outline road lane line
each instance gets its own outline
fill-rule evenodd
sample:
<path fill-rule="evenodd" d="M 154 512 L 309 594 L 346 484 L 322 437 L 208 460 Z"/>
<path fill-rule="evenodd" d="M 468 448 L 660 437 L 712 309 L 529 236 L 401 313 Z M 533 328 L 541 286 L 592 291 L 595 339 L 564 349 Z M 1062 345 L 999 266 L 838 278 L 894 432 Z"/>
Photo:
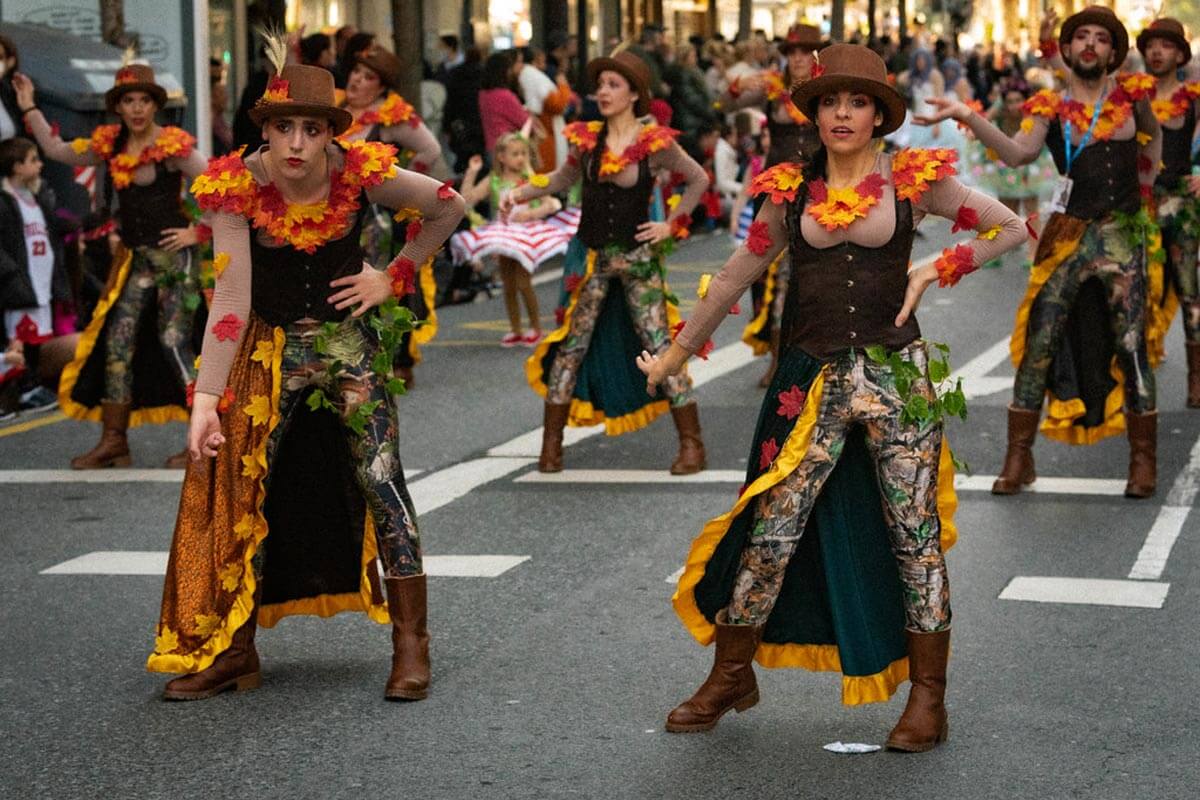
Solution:
<path fill-rule="evenodd" d="M 1014 578 L 999 595 L 999 599 L 1049 603 L 1076 604 L 1159 609 L 1163 607 L 1170 584 L 1144 581 L 1057 577 L 1019 576 Z"/>
<path fill-rule="evenodd" d="M 745 470 L 706 470 L 696 474 L 677 476 L 664 469 L 654 470 L 611 469 L 575 469 L 546 474 L 535 472 L 527 473 L 516 478 L 514 483 L 571 484 L 686 484 L 721 483 L 739 484 L 745 481 Z"/>
<path fill-rule="evenodd" d="M 987 377 L 990 372 L 1009 358 L 1011 336 L 1007 336 L 972 359 L 951 375 L 950 380 L 952 384 L 959 378 L 963 379 L 963 392 L 968 399 L 993 394 L 1012 387 L 1012 378 L 1002 377 Z"/>
<path fill-rule="evenodd" d="M 1136 580 L 1156 580 L 1162 576 L 1173 548 L 1189 515 L 1200 484 L 1200 438 L 1191 450 L 1188 462 L 1176 478 L 1164 504 L 1160 509 L 1128 578 Z"/>
<path fill-rule="evenodd" d="M 169 553 L 156 551 L 95 551 L 61 563 L 44 570 L 39 574 L 48 575 L 143 575 L 160 576 L 165 574 Z M 424 555 L 423 566 L 426 575 L 433 577 L 465 577 L 496 578 L 523 563 L 530 560 L 531 556 L 495 555 Z"/>
<path fill-rule="evenodd" d="M 1126 483 L 1124 479 L 1107 479 L 1060 477 L 1048 477 L 1039 475 L 1034 484 L 1022 487 L 1021 493 L 1097 496 L 1123 496 Z M 955 476 L 955 489 L 959 491 L 977 492 L 990 492 L 997 475 L 964 475 L 960 474 Z"/>
<path fill-rule="evenodd" d="M 57 423 L 67 419 L 66 415 L 61 412 L 57 412 L 48 416 L 25 422 L 20 422 L 0 428 L 0 438 L 24 432 L 45 426 Z"/>
<path fill-rule="evenodd" d="M 113 468 L 98 470 L 0 470 L 0 485 L 5 484 L 114 483 L 181 483 L 186 472 L 181 469 L 159 469 Z M 410 480 L 422 474 L 423 470 L 405 470 L 406 480 Z"/>
<path fill-rule="evenodd" d="M 482 457 L 459 463 L 431 473 L 409 484 L 408 487 L 418 515 L 431 512 L 459 499 L 478 487 L 520 470 L 536 462 L 535 458 L 498 458 Z"/>

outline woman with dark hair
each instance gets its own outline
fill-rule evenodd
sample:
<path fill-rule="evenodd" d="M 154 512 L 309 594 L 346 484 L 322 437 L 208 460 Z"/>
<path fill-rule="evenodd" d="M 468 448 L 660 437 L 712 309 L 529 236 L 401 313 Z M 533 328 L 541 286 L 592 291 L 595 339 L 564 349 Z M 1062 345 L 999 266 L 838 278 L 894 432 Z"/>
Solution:
<path fill-rule="evenodd" d="M 484 64 L 478 98 L 479 111 L 483 129 L 486 153 L 493 152 L 497 141 L 502 134 L 518 131 L 528 139 L 535 120 L 524 106 L 517 92 L 516 77 L 523 63 L 516 55 L 516 51 L 500 51 L 490 55 Z"/>
<path fill-rule="evenodd" d="M 898 128 L 906 116 L 904 101 L 888 83 L 884 60 L 864 46 L 837 44 L 822 51 L 823 74 L 792 89 L 792 99 L 815 123 L 822 144 L 808 164 L 782 163 L 758 175 L 751 189 L 766 196 L 748 239 L 725 264 L 668 351 L 638 358 L 650 391 L 679 371 L 708 338 L 752 281 L 787 246 L 793 270 L 783 313 L 779 364 L 760 414 L 745 483 L 731 511 L 709 522 L 694 543 L 673 600 L 679 617 L 701 643 L 716 641 L 714 666 L 699 691 L 669 714 L 665 729 L 674 732 L 710 730 L 731 708 L 743 712 L 759 701 L 752 660 L 771 666 L 843 671 L 843 701 L 848 704 L 886 701 L 907 676 L 913 683 L 904 714 L 886 742 L 889 749 L 927 751 L 947 737 L 944 695 L 951 617 L 943 547 L 954 541 L 951 455 L 943 440 L 942 412 L 960 411 L 961 395 L 941 401 L 936 385 L 948 376 L 948 364 L 924 343 L 914 313 L 925 290 L 935 282 L 951 286 L 985 260 L 1024 241 L 1024 224 L 1001 204 L 955 181 L 952 150 L 881 152 L 878 138 Z M 914 227 L 931 214 L 980 233 L 926 266 L 910 269 Z"/>
<path fill-rule="evenodd" d="M 186 390 L 196 373 L 192 323 L 200 304 L 195 246 L 208 235 L 208 227 L 190 224 L 182 204 L 183 177 L 200 175 L 208 161 L 195 148 L 195 139 L 181 128 L 158 125 L 154 116 L 168 98 L 149 65 L 133 64 L 118 69 L 113 86 L 105 95 L 106 108 L 121 122 L 98 127 L 91 136 L 64 143 L 34 103 L 34 84 L 21 73 L 13 80 L 22 116 L 47 157 L 72 166 L 106 166 L 105 184 L 115 190 L 118 206 L 115 213 L 121 244 L 115 255 L 105 291 L 81 337 L 74 361 L 64 371 L 59 389 L 61 409 L 74 418 L 101 421 L 104 431 L 97 447 L 71 461 L 74 470 L 130 465 L 131 459 L 125 430 L 132 425 L 187 420 Z M 168 458 L 167 467 L 182 468 L 186 463 L 186 451 Z"/>
<path fill-rule="evenodd" d="M 448 136 L 450 148 L 454 156 L 454 169 L 459 172 L 464 172 L 471 157 L 484 152 L 484 138 L 477 96 L 481 88 L 482 56 L 480 49 L 473 46 L 467 48 L 463 62 L 449 72 L 446 80 L 447 98 L 443 113 L 443 126 Z"/>
<path fill-rule="evenodd" d="M 333 45 L 333 40 L 328 36 L 322 33 L 314 33 L 300 40 L 299 44 L 300 58 L 302 64 L 321 67 L 332 70 L 336 63 L 336 55 Z"/>
<path fill-rule="evenodd" d="M 14 137 L 21 131 L 20 120 L 20 112 L 13 83 L 13 77 L 19 68 L 18 53 L 14 42 L 8 36 L 0 35 L 0 141 Z"/>
<path fill-rule="evenodd" d="M 344 88 L 355 65 L 357 56 L 371 49 L 375 42 L 375 34 L 366 32 L 356 32 L 349 36 L 345 41 L 344 47 L 339 51 L 337 64 L 334 71 L 336 87 L 340 89 Z"/>

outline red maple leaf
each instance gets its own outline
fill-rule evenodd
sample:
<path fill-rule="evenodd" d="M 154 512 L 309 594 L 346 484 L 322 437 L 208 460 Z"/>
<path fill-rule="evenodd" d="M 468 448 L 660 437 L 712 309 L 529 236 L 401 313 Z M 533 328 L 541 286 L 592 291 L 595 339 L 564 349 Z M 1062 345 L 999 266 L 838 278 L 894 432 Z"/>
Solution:
<path fill-rule="evenodd" d="M 767 222 L 755 221 L 750 225 L 747 238 L 745 242 L 746 248 L 756 255 L 761 256 L 767 252 L 772 243 Z"/>
<path fill-rule="evenodd" d="M 672 340 L 673 341 L 677 338 L 678 334 L 682 331 L 686 324 L 686 321 L 681 320 L 672 326 L 671 330 Z"/>
<path fill-rule="evenodd" d="M 696 351 L 695 355 L 703 360 L 707 360 L 715 346 L 713 340 L 709 339 Z"/>
<path fill-rule="evenodd" d="M 387 271 L 392 280 L 392 291 L 395 296 L 410 295 L 416 292 L 415 278 L 416 270 L 415 262 L 405 257 L 398 257 L 388 266 Z"/>
<path fill-rule="evenodd" d="M 1038 219 L 1038 213 L 1031 214 L 1026 220 L 1025 224 L 1028 234 L 1033 240 L 1037 241 L 1039 237 L 1033 225 L 1033 223 Z"/>
<path fill-rule="evenodd" d="M 572 274 L 564 277 L 564 287 L 568 293 L 574 293 L 575 291 L 583 281 L 583 276 L 578 274 Z"/>
<path fill-rule="evenodd" d="M 455 193 L 452 181 L 446 181 L 438 188 L 437 193 L 439 199 L 444 200 L 450 200 L 455 194 Z"/>
<path fill-rule="evenodd" d="M 227 386 L 222 396 L 218 402 L 217 409 L 218 413 L 226 413 L 236 401 L 236 395 L 232 388 Z"/>
<path fill-rule="evenodd" d="M 777 410 L 777 414 L 790 420 L 795 418 L 801 414 L 808 394 L 797 385 L 793 385 L 790 389 L 779 394 L 778 398 L 780 404 Z"/>
<path fill-rule="evenodd" d="M 811 183 L 808 191 L 809 197 L 814 204 L 820 204 L 825 202 L 828 196 L 826 182 L 822 179 L 818 178 Z"/>
<path fill-rule="evenodd" d="M 729 313 L 731 315 L 740 315 L 741 311 L 740 303 L 735 302 L 733 306 L 730 308 Z"/>
<path fill-rule="evenodd" d="M 244 322 L 232 313 L 228 313 L 213 325 L 212 331 L 218 341 L 235 341 L 239 338 Z"/>
<path fill-rule="evenodd" d="M 14 338 L 25 344 L 32 345 L 39 345 L 51 339 L 52 335 L 41 335 L 37 325 L 34 321 L 28 314 L 23 314 L 14 331 L 15 335 Z"/>
<path fill-rule="evenodd" d="M 423 226 L 421 221 L 415 219 L 408 222 L 405 234 L 406 242 L 412 242 L 420 233 Z"/>
<path fill-rule="evenodd" d="M 876 172 L 867 176 L 856 186 L 856 190 L 861 194 L 874 197 L 878 199 L 882 197 L 882 190 L 886 182 L 880 173 Z"/>
<path fill-rule="evenodd" d="M 562 326 L 565 320 L 566 308 L 562 306 L 558 306 L 555 310 L 555 315 L 556 325 Z"/>
<path fill-rule="evenodd" d="M 821 76 L 825 73 L 825 67 L 819 63 L 815 63 L 811 68 L 810 77 L 813 78 L 817 78 Z"/>
<path fill-rule="evenodd" d="M 760 459 L 759 466 L 760 470 L 764 470 L 768 468 L 778 454 L 780 449 L 775 439 L 773 438 L 763 442 L 760 452 Z"/>
<path fill-rule="evenodd" d="M 189 409 L 194 405 L 195 381 L 193 380 L 187 384 L 185 388 L 186 405 Z"/>
<path fill-rule="evenodd" d="M 962 204 L 958 210 L 951 232 L 952 233 L 964 230 L 973 230 L 979 225 L 979 215 L 974 209 Z"/>

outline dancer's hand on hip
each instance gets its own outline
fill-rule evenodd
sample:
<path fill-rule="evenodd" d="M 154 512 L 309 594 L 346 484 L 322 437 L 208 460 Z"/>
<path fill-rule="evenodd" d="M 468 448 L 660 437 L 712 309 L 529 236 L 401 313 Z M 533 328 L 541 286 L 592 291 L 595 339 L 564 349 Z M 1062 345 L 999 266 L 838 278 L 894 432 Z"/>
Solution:
<path fill-rule="evenodd" d="M 362 270 L 358 273 L 333 280 L 330 284 L 333 287 L 345 287 L 328 298 L 328 302 L 339 310 L 353 306 L 357 306 L 350 316 L 359 317 L 371 308 L 381 304 L 393 296 L 391 277 L 385 272 L 375 269 L 364 261 Z"/>
<path fill-rule="evenodd" d="M 655 244 L 668 238 L 672 235 L 671 230 L 671 226 L 666 222 L 645 222 L 638 226 L 637 232 L 635 236 L 635 241 L 653 244 Z"/>
<path fill-rule="evenodd" d="M 199 237 L 194 226 L 179 228 L 167 228 L 163 230 L 159 242 L 159 247 L 169 252 L 175 252 L 194 245 L 198 243 Z"/>
<path fill-rule="evenodd" d="M 894 323 L 897 328 L 902 327 L 917 309 L 923 294 L 930 285 L 938 281 L 939 277 L 936 267 L 932 264 L 928 264 L 922 267 L 912 270 L 908 275 L 908 281 L 903 305 Z"/>
<path fill-rule="evenodd" d="M 220 398 L 211 394 L 196 392 L 193 399 L 193 404 L 188 433 L 188 450 L 192 461 L 200 461 L 202 456 L 213 457 L 217 455 L 217 449 L 226 441 L 221 429 L 221 421 L 216 409 Z"/>

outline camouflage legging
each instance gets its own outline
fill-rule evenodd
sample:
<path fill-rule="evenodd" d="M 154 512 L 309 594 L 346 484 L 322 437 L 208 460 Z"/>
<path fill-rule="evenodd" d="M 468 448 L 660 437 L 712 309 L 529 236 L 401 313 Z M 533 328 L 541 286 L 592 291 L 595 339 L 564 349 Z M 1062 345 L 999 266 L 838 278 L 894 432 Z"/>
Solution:
<path fill-rule="evenodd" d="M 378 551 L 387 577 L 402 577 L 422 573 L 421 549 L 413 504 L 405 483 L 398 451 L 398 425 L 395 407 L 382 382 L 371 369 L 371 362 L 378 350 L 378 338 L 363 320 L 347 318 L 327 340 L 327 354 L 317 354 L 315 346 L 322 323 L 299 322 L 288 325 L 281 366 L 280 420 L 267 444 L 267 463 L 272 465 L 274 454 L 294 414 L 313 385 L 326 391 L 344 422 L 365 402 L 379 403 L 367 417 L 363 435 L 343 426 L 355 463 L 355 477 L 373 519 Z M 254 561 L 256 573 L 261 576 L 265 548 L 260 547 Z M 334 362 L 340 362 L 340 369 L 331 376 L 329 369 Z"/>
<path fill-rule="evenodd" d="M 941 547 L 937 500 L 938 470 L 942 436 L 941 422 L 923 429 L 900 421 L 903 402 L 896 390 L 891 367 L 871 362 L 860 349 L 839 356 L 827 369 L 818 415 L 807 451 L 794 471 L 758 499 L 756 518 L 743 554 L 728 612 L 730 623 L 764 625 L 779 595 L 787 565 L 802 536 L 809 514 L 841 455 L 850 425 L 857 423 L 865 428 L 867 445 L 876 466 L 883 509 L 904 590 L 907 628 L 923 633 L 949 629 L 951 617 L 947 571 Z M 900 352 L 925 373 L 928 361 L 924 343 L 917 341 Z M 926 377 L 914 382 L 912 392 L 932 400 L 932 389 Z"/>
<path fill-rule="evenodd" d="M 1157 217 L 1161 230 L 1167 258 L 1167 275 L 1179 299 L 1186 340 L 1191 343 L 1200 343 L 1200 290 L 1197 273 L 1197 251 L 1200 246 L 1200 202 L 1187 191 L 1168 192 L 1156 186 L 1155 193 Z"/>
<path fill-rule="evenodd" d="M 1128 412 L 1147 413 L 1155 409 L 1155 378 L 1148 360 L 1145 333 L 1147 290 L 1143 247 L 1132 245 L 1124 226 L 1116 219 L 1109 217 L 1087 225 L 1076 250 L 1054 270 L 1033 301 L 1028 319 L 1026 350 L 1015 379 L 1013 403 L 1017 408 L 1041 410 L 1051 365 L 1060 345 L 1068 317 L 1083 283 L 1092 278 L 1100 279 L 1106 293 L 1117 361 L 1125 377 L 1125 407 Z"/>
<path fill-rule="evenodd" d="M 177 370 L 183 387 L 195 378 L 195 355 L 192 345 L 193 319 L 199 298 L 197 287 L 197 268 L 193 250 L 189 248 L 172 253 L 158 248 L 140 247 L 134 249 L 127 280 L 109 315 L 106 326 L 107 334 L 105 357 L 105 403 L 130 403 L 133 395 L 133 375 L 131 369 L 137 338 L 137 323 L 146 305 L 156 299 L 158 306 L 158 338 L 168 359 Z"/>
<path fill-rule="evenodd" d="M 611 256 L 597 253 L 594 274 L 580 287 L 576 306 L 572 315 L 570 331 L 556 353 L 547 381 L 548 390 L 546 401 L 551 404 L 565 404 L 570 402 L 579 370 L 583 363 L 613 278 L 620 280 L 631 315 L 631 320 L 646 350 L 657 355 L 663 354 L 671 344 L 662 272 L 658 266 L 649 267 L 651 255 L 647 246 L 622 255 Z M 692 380 L 687 371 L 683 371 L 665 381 L 665 392 L 672 406 L 682 406 L 692 401 Z"/>

